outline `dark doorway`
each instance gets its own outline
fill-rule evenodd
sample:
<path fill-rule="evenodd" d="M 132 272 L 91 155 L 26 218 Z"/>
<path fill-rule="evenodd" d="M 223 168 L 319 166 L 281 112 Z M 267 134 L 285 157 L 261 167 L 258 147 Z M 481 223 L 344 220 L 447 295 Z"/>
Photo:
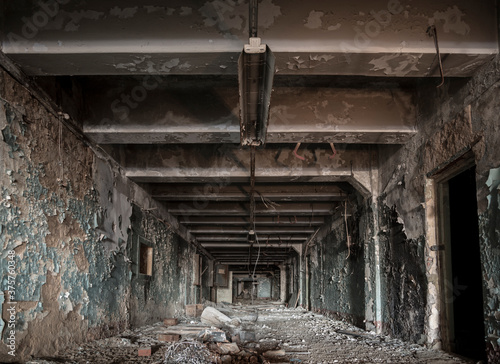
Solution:
<path fill-rule="evenodd" d="M 482 280 L 479 240 L 475 171 L 475 166 L 448 180 L 449 191 L 450 221 L 451 276 L 447 278 L 447 284 L 452 285 L 453 329 L 453 351 L 460 355 L 478 360 L 485 360 L 485 338 L 483 303 Z"/>

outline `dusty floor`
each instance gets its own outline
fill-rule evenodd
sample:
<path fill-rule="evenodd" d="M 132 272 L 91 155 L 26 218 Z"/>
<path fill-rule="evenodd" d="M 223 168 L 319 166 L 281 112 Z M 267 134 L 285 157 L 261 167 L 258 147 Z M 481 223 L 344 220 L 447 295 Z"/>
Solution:
<path fill-rule="evenodd" d="M 235 305 L 224 305 L 216 308 L 233 319 L 232 324 L 223 327 L 228 337 L 238 343 L 237 351 L 230 356 L 221 352 L 220 344 L 209 342 L 203 346 L 193 339 L 193 335 L 182 335 L 181 342 L 173 343 L 162 342 L 158 340 L 160 334 L 166 334 L 187 328 L 195 331 L 202 328 L 199 318 L 184 318 L 180 320 L 180 326 L 167 328 L 161 323 L 134 330 L 128 330 L 121 335 L 89 343 L 53 358 L 44 358 L 27 363 L 131 363 L 209 363 L 213 362 L 230 363 L 401 363 L 417 363 L 448 364 L 471 363 L 442 352 L 428 350 L 420 346 L 407 344 L 400 341 L 366 332 L 344 322 L 338 321 L 300 309 L 291 309 L 270 305 L 239 306 Z M 179 354 L 181 348 L 189 348 L 190 353 L 185 353 L 184 358 L 179 361 L 165 360 L 165 353 L 172 354 L 176 349 Z M 153 355 L 149 357 L 138 357 L 138 348 L 153 346 Z M 216 359 L 208 359 L 209 352 L 205 347 L 210 348 Z M 198 359 L 188 357 L 193 351 L 197 353 Z M 207 350 L 203 359 L 202 351 Z M 181 344 L 185 339 L 187 344 Z"/>

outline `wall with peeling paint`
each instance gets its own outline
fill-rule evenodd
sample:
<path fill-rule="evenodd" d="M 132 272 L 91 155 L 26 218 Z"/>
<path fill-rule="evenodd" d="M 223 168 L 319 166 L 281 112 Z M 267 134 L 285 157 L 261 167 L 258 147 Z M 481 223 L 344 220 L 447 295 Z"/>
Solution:
<path fill-rule="evenodd" d="M 389 323 L 387 330 L 397 336 L 417 341 L 420 333 L 425 331 L 429 345 L 437 347 L 441 345 L 435 321 L 428 319 L 435 316 L 439 310 L 439 279 L 437 275 L 437 258 L 427 245 L 431 238 L 426 226 L 434 226 L 435 210 L 425 211 L 434 208 L 426 194 L 427 177 L 432 178 L 469 150 L 473 153 L 476 165 L 476 174 L 481 256 L 483 271 L 484 310 L 487 342 L 497 342 L 500 335 L 500 309 L 498 297 L 500 286 L 498 271 L 500 267 L 499 250 L 498 171 L 500 160 L 498 153 L 500 142 L 498 136 L 500 132 L 498 96 L 500 85 L 500 60 L 498 56 L 484 67 L 471 79 L 450 79 L 438 90 L 436 81 L 422 81 L 418 88 L 418 122 L 419 134 L 402 147 L 380 146 L 381 197 L 380 212 L 391 211 L 381 226 L 385 225 L 385 248 L 390 250 L 393 246 L 390 237 L 398 230 L 402 231 L 395 238 L 401 242 L 405 259 L 386 259 L 387 267 L 384 277 L 387 283 L 386 319 Z M 402 312 L 408 310 L 408 301 L 414 308 L 413 324 L 406 324 L 408 317 Z M 427 290 L 432 294 L 423 301 L 411 292 Z M 398 301 L 398 295 L 408 296 L 404 305 L 399 308 L 390 304 Z M 429 289 L 425 288 L 422 268 L 426 272 Z M 398 267 L 403 267 L 402 272 L 398 272 Z M 488 350 L 494 350 L 491 344 Z"/>
<path fill-rule="evenodd" d="M 134 206 L 132 217 L 132 231 L 128 246 L 128 255 L 132 261 L 132 287 L 130 305 L 130 324 L 135 327 L 157 322 L 166 317 L 178 317 L 184 314 L 184 306 L 195 302 L 192 271 L 194 248 L 176 235 L 163 223 L 149 213 L 141 211 L 138 207 Z M 141 242 L 153 247 L 153 271 L 152 276 L 146 276 L 138 273 L 138 246 Z"/>
<path fill-rule="evenodd" d="M 0 258 L 0 301 L 2 340 L 0 347 L 0 362 L 24 360 L 32 355 L 43 356 L 53 355 L 66 346 L 115 334 L 132 324 L 147 322 L 168 315 L 179 313 L 187 302 L 194 300 L 189 268 L 195 250 L 175 234 L 170 226 L 161 219 L 142 212 L 141 208 L 149 208 L 155 204 L 146 192 L 126 179 L 118 168 L 62 125 L 59 117 L 51 114 L 24 88 L 19 85 L 6 72 L 0 72 L 0 128 L 2 136 L 0 142 L 0 243 L 2 254 Z M 155 244 L 155 274 L 150 286 L 150 294 L 145 294 L 133 273 L 133 259 L 130 247 L 137 236 L 142 236 Z M 16 357 L 8 355 L 9 348 L 5 344 L 7 338 L 10 302 L 8 292 L 8 253 L 11 249 L 15 251 L 15 264 L 16 338 Z M 151 301 L 151 295 L 160 292 L 157 299 Z"/>
<path fill-rule="evenodd" d="M 365 312 L 365 245 L 367 241 L 361 232 L 366 226 L 366 212 L 361 202 L 361 207 L 349 202 L 347 212 L 347 226 L 350 242 L 348 247 L 347 239 L 346 222 L 344 218 L 344 209 L 338 212 L 330 224 L 331 232 L 323 239 L 310 248 L 308 255 L 308 262 L 310 269 L 310 303 L 313 310 L 338 318 L 345 319 L 354 324 L 364 328 Z"/>

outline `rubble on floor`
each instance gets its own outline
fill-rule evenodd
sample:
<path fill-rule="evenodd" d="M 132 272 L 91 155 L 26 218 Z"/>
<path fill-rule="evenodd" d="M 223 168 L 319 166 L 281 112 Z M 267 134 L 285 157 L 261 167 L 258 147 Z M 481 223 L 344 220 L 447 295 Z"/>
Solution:
<path fill-rule="evenodd" d="M 204 345 L 198 341 L 188 340 L 169 345 L 166 350 L 164 360 L 164 364 L 174 364 L 178 363 L 183 364 L 207 364 L 216 363 L 218 360 L 218 356 L 212 352 Z"/>
<path fill-rule="evenodd" d="M 402 341 L 364 331 L 345 322 L 339 321 L 298 308 L 290 309 L 274 304 L 243 306 L 224 304 L 212 305 L 201 312 L 201 318 L 187 316 L 179 319 L 176 325 L 165 326 L 166 323 L 176 323 L 175 319 L 132 330 L 127 330 L 120 335 L 101 340 L 91 342 L 52 358 L 43 358 L 45 361 L 35 360 L 28 363 L 141 363 L 168 364 L 177 363 L 192 364 L 275 363 L 314 363 L 318 364 L 343 363 L 412 363 L 447 364 L 472 363 L 439 351 L 432 351 L 415 344 L 402 343 Z"/>

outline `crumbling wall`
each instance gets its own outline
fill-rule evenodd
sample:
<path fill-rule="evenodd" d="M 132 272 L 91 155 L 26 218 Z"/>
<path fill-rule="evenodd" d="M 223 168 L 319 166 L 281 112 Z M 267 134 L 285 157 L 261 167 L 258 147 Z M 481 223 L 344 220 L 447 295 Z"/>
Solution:
<path fill-rule="evenodd" d="M 134 206 L 132 214 L 132 230 L 128 244 L 128 255 L 131 259 L 132 271 L 132 286 L 130 306 L 131 325 L 135 327 L 160 321 L 166 317 L 178 317 L 184 313 L 185 305 L 195 302 L 196 297 L 192 297 L 193 276 L 192 264 L 195 251 L 193 246 L 184 241 L 171 231 L 164 223 L 154 216 Z M 151 277 L 140 274 L 138 270 L 138 247 L 141 242 L 151 246 L 153 250 L 153 267 Z"/>
<path fill-rule="evenodd" d="M 384 207 L 384 212 L 380 215 L 381 223 L 381 231 L 379 235 L 380 242 L 383 247 L 381 260 L 384 283 L 384 290 L 383 294 L 385 302 L 383 309 L 386 318 L 383 323 L 383 331 L 406 341 L 425 343 L 425 310 L 427 290 L 427 281 L 425 272 L 424 255 L 425 241 L 422 235 L 419 239 L 408 239 L 405 232 L 405 228 L 395 208 Z"/>
<path fill-rule="evenodd" d="M 137 318 L 139 311 L 143 321 L 149 321 L 163 314 L 178 312 L 185 299 L 190 299 L 192 248 L 175 234 L 162 220 L 143 213 L 141 209 L 159 209 L 147 192 L 127 179 L 113 161 L 88 144 L 79 134 L 72 133 L 62 122 L 65 116 L 52 113 L 35 97 L 6 73 L 0 70 L 0 244 L 2 254 L 0 258 L 0 309 L 2 313 L 0 353 L 0 362 L 21 361 L 33 356 L 52 356 L 70 345 L 115 334 L 130 325 L 130 317 Z M 133 267 L 128 245 L 136 237 L 135 232 L 156 244 L 155 265 L 161 268 L 156 272 L 160 287 L 153 280 L 147 300 L 137 300 L 137 284 L 131 284 Z"/>
<path fill-rule="evenodd" d="M 349 203 L 347 226 L 350 238 L 350 248 L 347 242 L 346 223 L 344 217 L 344 210 L 336 216 L 331 224 L 331 232 L 314 246 L 310 248 L 310 293 L 311 306 L 313 310 L 339 318 L 344 319 L 364 329 L 365 309 L 365 265 L 364 248 L 365 242 L 360 234 L 361 212 Z"/>
<path fill-rule="evenodd" d="M 0 354 L 2 361 L 17 360 L 33 355 L 52 355 L 67 345 L 115 332 L 127 325 L 127 300 L 128 292 L 127 265 L 119 248 L 110 249 L 104 229 L 98 230 L 104 219 L 104 210 L 99 204 L 99 197 L 93 183 L 94 154 L 84 143 L 61 124 L 59 118 L 50 113 L 31 95 L 4 72 L 0 72 L 0 129 L 3 137 L 0 143 L 0 228 L 2 292 L 0 301 L 2 308 L 2 340 Z M 6 345 L 11 330 L 15 332 L 11 347 Z"/>
<path fill-rule="evenodd" d="M 406 258 L 393 260 L 394 256 L 388 253 L 385 262 L 384 278 L 387 283 L 387 298 L 384 317 L 387 331 L 403 338 L 418 341 L 424 323 L 429 345 L 439 345 L 439 332 L 436 321 L 430 323 L 428 318 L 439 310 L 438 277 L 435 272 L 436 256 L 428 247 L 422 248 L 430 237 L 426 235 L 426 224 L 434 223 L 426 219 L 426 178 L 442 170 L 449 165 L 459 156 L 471 150 L 475 158 L 481 254 L 483 277 L 485 320 L 488 341 L 496 343 L 500 334 L 500 309 L 498 295 L 500 284 L 498 273 L 500 268 L 498 238 L 499 225 L 497 200 L 498 194 L 498 178 L 497 169 L 500 165 L 498 151 L 500 147 L 500 132 L 498 96 L 500 85 L 500 59 L 498 55 L 492 62 L 484 67 L 471 79 L 448 79 L 442 87 L 436 89 L 437 80 L 422 81 L 419 85 L 417 97 L 419 134 L 402 147 L 380 146 L 380 216 L 386 211 L 392 211 L 380 225 L 380 233 L 385 236 L 385 248 L 390 252 L 393 247 L 390 237 L 394 229 L 404 229 L 404 236 L 392 237 L 402 242 L 400 249 Z M 417 295 L 411 294 L 405 299 L 405 305 L 398 304 L 403 301 L 397 296 L 406 295 L 415 289 L 422 290 L 426 281 L 417 277 L 426 268 L 429 297 L 425 297 L 425 308 Z M 413 325 L 406 324 L 409 303 L 412 308 Z M 395 276 L 404 263 L 403 278 Z M 435 212 L 431 210 L 427 215 L 433 217 Z"/>

